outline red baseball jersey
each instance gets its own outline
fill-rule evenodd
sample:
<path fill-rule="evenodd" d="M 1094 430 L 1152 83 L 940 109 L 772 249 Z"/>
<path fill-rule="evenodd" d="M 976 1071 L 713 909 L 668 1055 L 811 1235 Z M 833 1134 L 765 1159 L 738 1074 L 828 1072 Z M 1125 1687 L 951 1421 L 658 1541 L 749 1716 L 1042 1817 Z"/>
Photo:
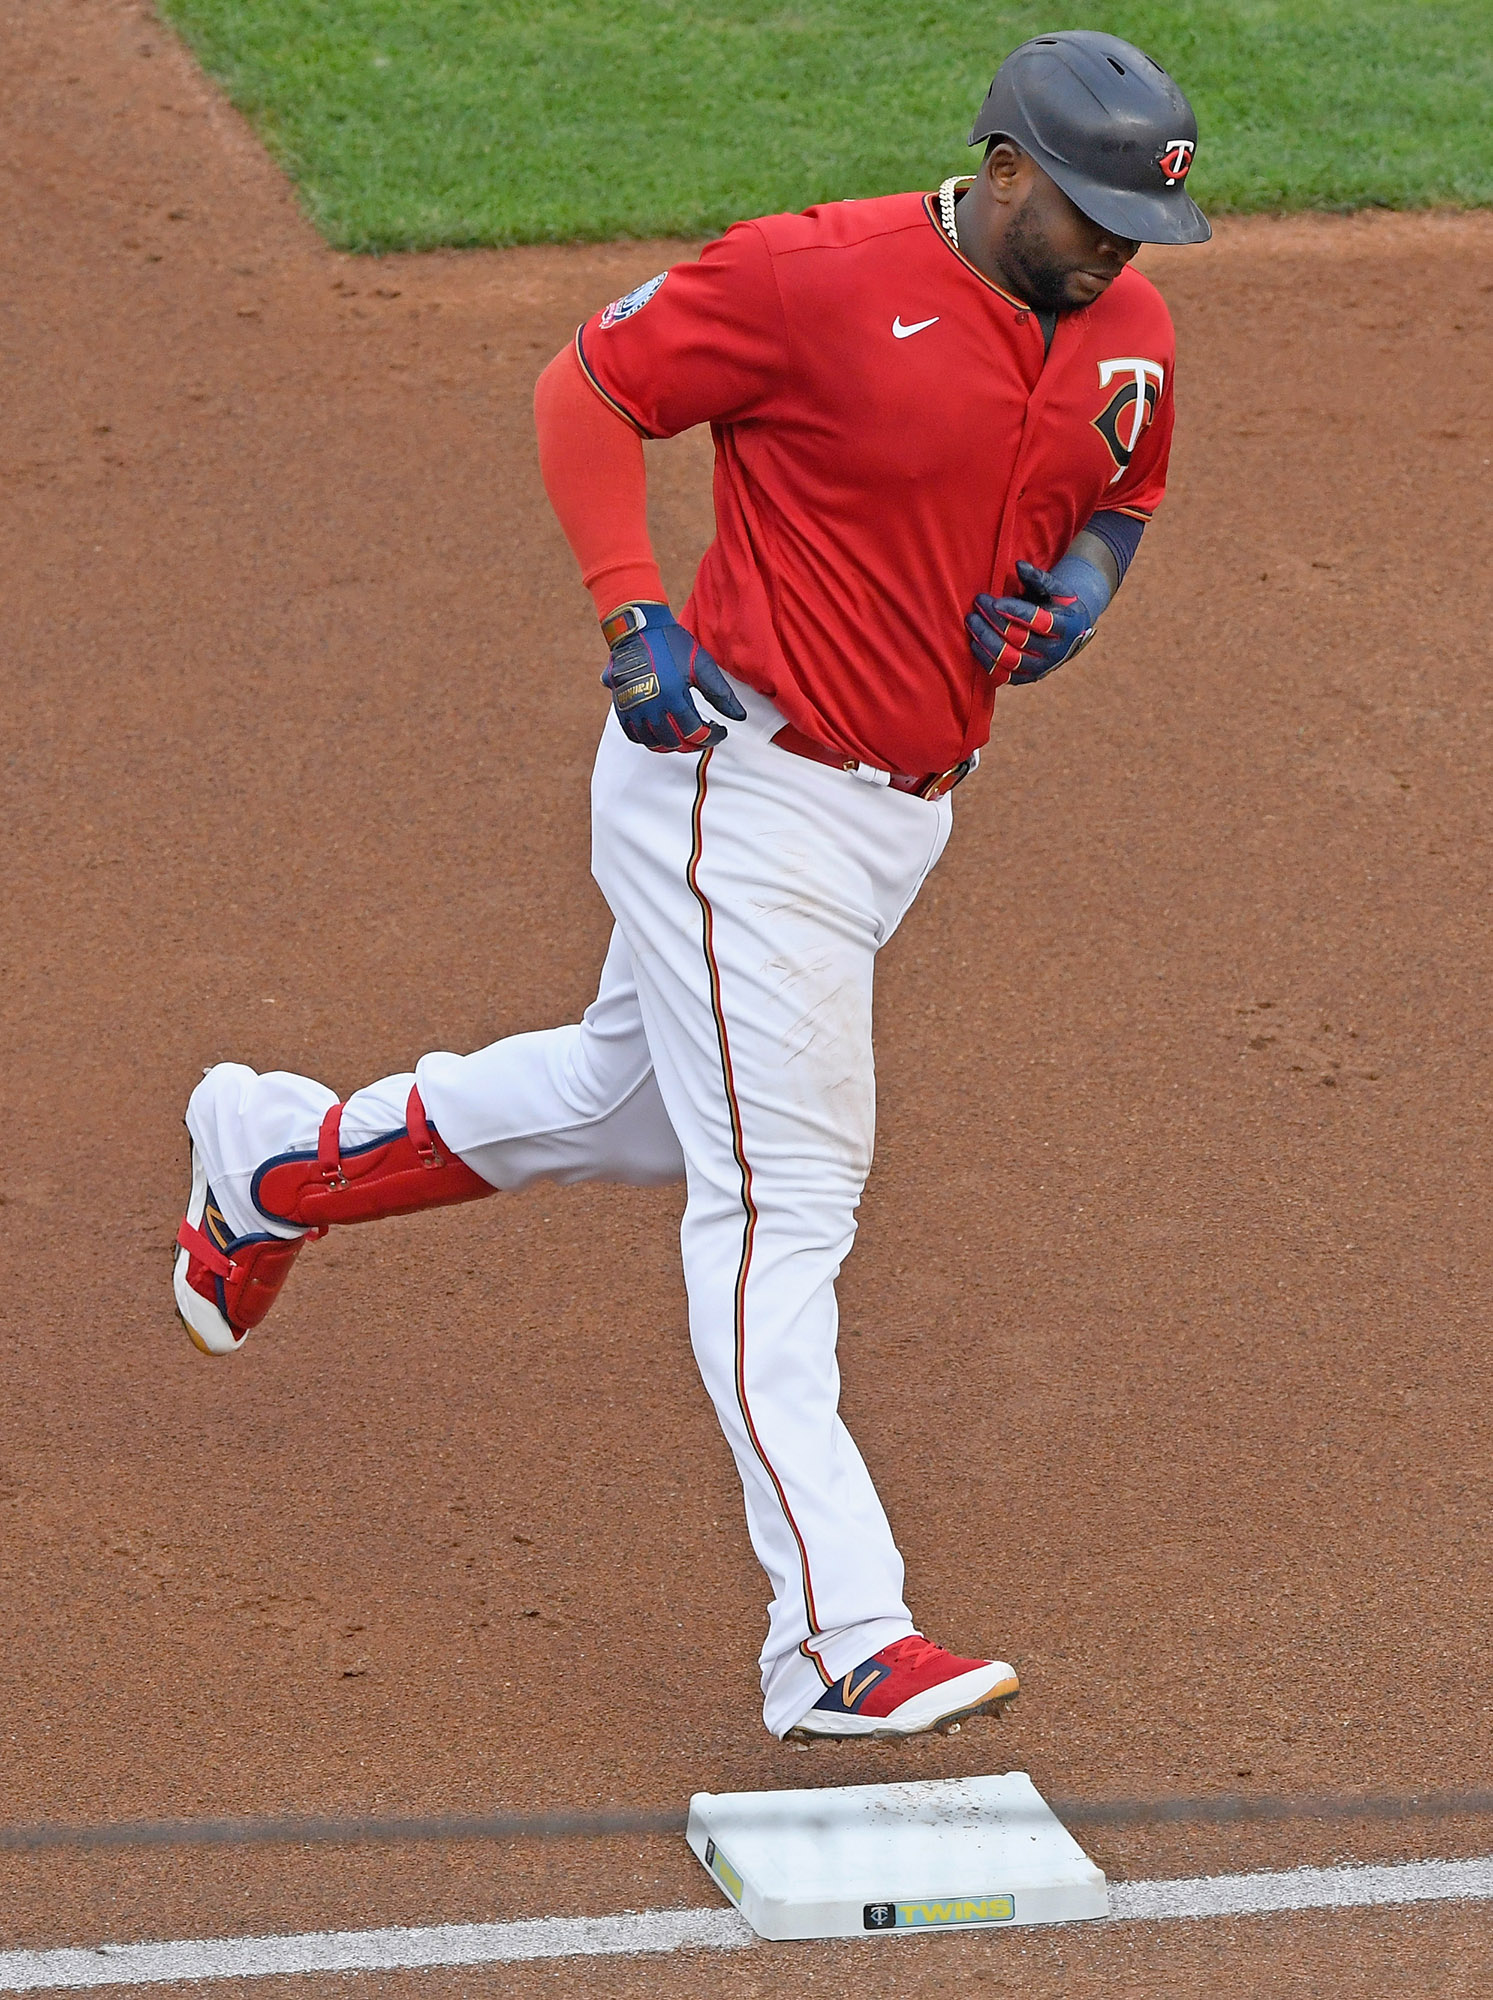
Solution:
<path fill-rule="evenodd" d="M 577 350 L 594 387 L 646 437 L 667 437 L 706 421 L 714 429 L 716 532 L 681 618 L 722 665 L 770 698 L 802 732 L 884 769 L 944 771 L 988 739 L 995 688 L 968 650 L 963 620 L 977 591 L 1020 595 L 1016 559 L 1051 567 L 1092 513 L 1105 508 L 1147 518 L 1162 497 L 1172 424 L 1173 327 L 1152 284 L 1128 267 L 1093 305 L 1060 318 L 1048 354 L 1036 315 L 962 256 L 939 225 L 935 197 L 912 194 L 832 204 L 736 224 L 693 263 L 675 266 L 584 323 Z"/>

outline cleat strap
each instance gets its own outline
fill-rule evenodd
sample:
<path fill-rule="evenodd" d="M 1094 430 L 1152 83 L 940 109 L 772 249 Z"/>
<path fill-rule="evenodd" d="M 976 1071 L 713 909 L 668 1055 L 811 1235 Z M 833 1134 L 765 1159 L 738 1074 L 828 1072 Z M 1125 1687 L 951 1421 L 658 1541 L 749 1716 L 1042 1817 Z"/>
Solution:
<path fill-rule="evenodd" d="M 439 1168 L 444 1162 L 427 1119 L 422 1100 L 416 1087 L 412 1087 L 407 1103 L 406 1116 L 406 1128 L 415 1152 L 427 1169 Z"/>
<path fill-rule="evenodd" d="M 236 1275 L 237 1267 L 203 1231 L 191 1225 L 184 1218 L 177 1232 L 176 1244 L 205 1265 L 214 1275 L 227 1281 Z"/>
<path fill-rule="evenodd" d="M 346 1186 L 346 1177 L 342 1170 L 340 1148 L 340 1123 L 344 1107 L 339 1101 L 329 1108 L 319 1128 L 317 1152 L 318 1164 L 322 1179 L 330 1189 Z"/>

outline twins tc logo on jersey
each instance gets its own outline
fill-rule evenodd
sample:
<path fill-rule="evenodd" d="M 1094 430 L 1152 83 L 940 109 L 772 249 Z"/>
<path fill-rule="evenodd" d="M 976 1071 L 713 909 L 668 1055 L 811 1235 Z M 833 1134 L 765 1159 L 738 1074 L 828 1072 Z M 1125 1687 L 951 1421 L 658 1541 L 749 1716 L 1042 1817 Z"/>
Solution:
<path fill-rule="evenodd" d="M 1190 169 L 1195 152 L 1196 141 L 1182 138 L 1168 140 L 1155 159 L 1168 186 L 1176 185 L 1184 181 Z"/>
<path fill-rule="evenodd" d="M 1143 432 L 1153 418 L 1165 380 L 1163 366 L 1145 358 L 1121 357 L 1098 362 L 1099 385 L 1102 391 L 1119 381 L 1110 399 L 1093 423 L 1106 443 L 1117 468 L 1109 483 L 1116 484 L 1130 463 Z"/>
<path fill-rule="evenodd" d="M 606 306 L 600 318 L 600 329 L 605 330 L 635 315 L 651 300 L 664 283 L 668 273 L 666 271 L 655 276 Z"/>

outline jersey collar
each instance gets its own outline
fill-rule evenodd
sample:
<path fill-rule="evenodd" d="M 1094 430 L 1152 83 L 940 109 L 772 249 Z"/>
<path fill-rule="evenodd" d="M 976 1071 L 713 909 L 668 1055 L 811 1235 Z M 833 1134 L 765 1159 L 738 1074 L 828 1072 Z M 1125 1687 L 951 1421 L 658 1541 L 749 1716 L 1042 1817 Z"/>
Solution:
<path fill-rule="evenodd" d="M 953 243 L 944 229 L 937 210 L 937 198 L 935 194 L 924 194 L 923 199 L 924 213 L 939 240 L 948 251 L 987 288 L 994 292 L 1002 299 L 1020 311 L 1029 312 L 1033 310 L 1025 301 L 992 279 L 974 263 Z"/>

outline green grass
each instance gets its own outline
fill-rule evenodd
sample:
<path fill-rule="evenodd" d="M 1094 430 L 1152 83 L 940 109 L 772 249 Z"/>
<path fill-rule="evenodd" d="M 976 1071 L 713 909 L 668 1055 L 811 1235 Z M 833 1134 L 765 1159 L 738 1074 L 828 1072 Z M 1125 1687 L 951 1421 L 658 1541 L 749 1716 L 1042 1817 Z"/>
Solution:
<path fill-rule="evenodd" d="M 707 233 L 743 215 L 935 183 L 971 160 L 962 140 L 999 57 L 1024 36 L 1060 25 L 1101 27 L 1138 42 L 1175 72 L 1196 106 L 1203 136 L 1190 188 L 1212 211 L 1492 203 L 1493 0 L 1174 0 L 1174 4 L 979 5 L 949 0 L 551 0 L 160 0 L 163 7 L 297 182 L 310 216 L 335 245 L 360 250 Z"/>

